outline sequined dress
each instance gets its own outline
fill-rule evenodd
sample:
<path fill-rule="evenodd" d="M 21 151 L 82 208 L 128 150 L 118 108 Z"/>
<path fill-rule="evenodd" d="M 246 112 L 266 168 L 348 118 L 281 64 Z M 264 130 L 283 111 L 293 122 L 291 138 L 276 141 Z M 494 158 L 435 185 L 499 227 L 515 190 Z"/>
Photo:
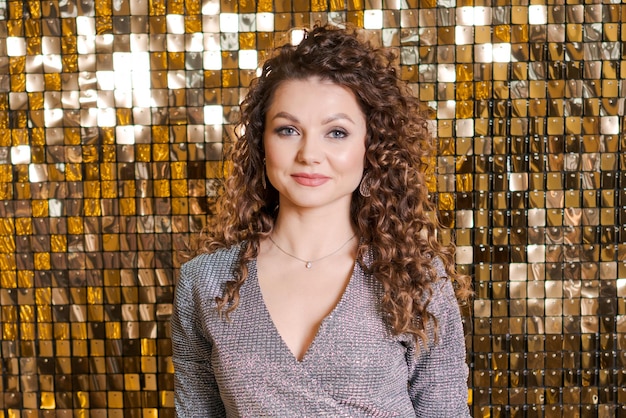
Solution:
<path fill-rule="evenodd" d="M 231 321 L 221 320 L 215 308 L 215 297 L 222 294 L 224 283 L 229 280 L 238 255 L 238 246 L 197 257 L 183 265 L 175 292 L 174 310 L 171 321 L 175 383 L 175 401 L 177 417 L 437 417 L 470 417 L 467 402 L 467 373 L 464 339 L 459 309 L 449 280 L 441 280 L 435 285 L 430 310 L 439 320 L 439 341 L 415 356 L 415 341 L 407 336 L 392 336 L 382 319 L 377 303 L 382 291 L 381 286 L 356 263 L 352 276 L 339 303 L 323 321 L 313 342 L 302 360 L 297 361 L 278 333 L 265 306 L 259 286 L 255 261 L 250 261 L 248 278 L 240 290 L 240 305 L 231 315 Z M 435 266 L 439 275 L 445 275 L 442 264 L 438 261 Z"/>

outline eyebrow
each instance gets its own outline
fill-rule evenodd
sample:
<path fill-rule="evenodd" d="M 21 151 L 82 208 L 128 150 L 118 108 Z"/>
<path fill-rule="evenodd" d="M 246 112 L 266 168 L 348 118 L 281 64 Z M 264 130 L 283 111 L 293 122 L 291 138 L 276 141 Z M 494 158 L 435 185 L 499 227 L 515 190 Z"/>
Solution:
<path fill-rule="evenodd" d="M 322 121 L 322 124 L 327 124 L 333 122 L 337 120 L 346 120 L 354 124 L 356 123 L 346 114 L 341 112 L 329 116 Z M 291 114 L 287 112 L 281 111 L 276 114 L 272 119 L 273 120 L 280 118 L 284 118 L 289 120 L 295 123 L 299 122 L 298 118 Z"/>

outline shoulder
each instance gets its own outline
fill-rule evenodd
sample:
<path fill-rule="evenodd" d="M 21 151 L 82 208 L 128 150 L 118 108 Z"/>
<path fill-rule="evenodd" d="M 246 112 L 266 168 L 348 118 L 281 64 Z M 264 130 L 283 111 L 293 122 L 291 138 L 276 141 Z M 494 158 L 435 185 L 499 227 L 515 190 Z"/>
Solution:
<path fill-rule="evenodd" d="M 432 297 L 430 306 L 436 310 L 439 307 L 449 307 L 449 305 L 457 306 L 457 302 L 452 283 L 445 268 L 444 262 L 438 257 L 433 258 L 432 266 L 435 272 L 436 277 L 434 277 L 431 286 Z M 433 306 L 432 301 L 439 301 Z"/>
<path fill-rule="evenodd" d="M 209 293 L 217 295 L 221 295 L 224 286 L 226 282 L 232 279 L 233 273 L 239 259 L 240 245 L 236 245 L 228 248 L 220 249 L 213 252 L 198 255 L 182 265 L 176 286 L 182 288 L 193 289 L 192 294 L 199 290 L 203 293 Z"/>
<path fill-rule="evenodd" d="M 240 249 L 240 245 L 235 245 L 230 247 L 217 250 L 213 252 L 200 254 L 183 264 L 180 271 L 188 274 L 195 272 L 200 273 L 218 270 L 219 271 L 232 269 L 239 257 Z"/>
<path fill-rule="evenodd" d="M 448 280 L 448 277 L 443 260 L 439 257 L 437 256 L 432 259 L 432 266 L 436 274 L 436 276 L 434 279 L 435 282 L 442 280 Z"/>

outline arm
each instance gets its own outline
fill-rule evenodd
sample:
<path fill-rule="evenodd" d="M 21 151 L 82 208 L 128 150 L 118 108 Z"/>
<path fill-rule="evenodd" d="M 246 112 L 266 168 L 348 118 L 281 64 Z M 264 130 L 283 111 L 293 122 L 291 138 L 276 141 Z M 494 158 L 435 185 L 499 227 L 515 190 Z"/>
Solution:
<path fill-rule="evenodd" d="M 199 308 L 198 299 L 193 290 L 194 275 L 190 274 L 187 265 L 183 265 L 178 282 L 176 286 L 171 324 L 171 338 L 172 342 L 175 386 L 175 404 L 177 417 L 225 417 L 225 412 L 211 365 L 211 354 L 212 346 L 210 341 L 202 335 L 198 326 L 199 320 Z"/>
<path fill-rule="evenodd" d="M 409 392 L 417 417 L 457 418 L 469 417 L 467 380 L 469 371 L 466 362 L 466 353 L 463 328 L 458 305 L 450 280 L 443 278 L 437 282 L 433 284 L 433 296 L 428 309 L 434 314 L 438 321 L 438 341 L 429 341 L 428 348 L 421 347 L 421 351 L 415 356 L 414 349 L 407 350 L 407 360 L 409 367 Z M 428 333 L 432 338 L 432 332 L 429 328 Z"/>

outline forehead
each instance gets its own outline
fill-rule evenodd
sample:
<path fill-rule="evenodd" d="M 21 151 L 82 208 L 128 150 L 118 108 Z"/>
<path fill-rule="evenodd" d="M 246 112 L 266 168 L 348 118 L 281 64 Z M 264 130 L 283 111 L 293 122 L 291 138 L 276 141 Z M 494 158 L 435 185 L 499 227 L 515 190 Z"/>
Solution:
<path fill-rule="evenodd" d="M 293 110 L 300 108 L 317 104 L 320 106 L 345 106 L 347 111 L 349 109 L 363 113 L 362 107 L 353 91 L 347 87 L 328 79 L 324 79 L 317 77 L 310 77 L 301 79 L 291 79 L 281 82 L 275 89 L 267 103 L 267 108 L 270 112 L 279 102 L 281 107 L 286 106 Z"/>

